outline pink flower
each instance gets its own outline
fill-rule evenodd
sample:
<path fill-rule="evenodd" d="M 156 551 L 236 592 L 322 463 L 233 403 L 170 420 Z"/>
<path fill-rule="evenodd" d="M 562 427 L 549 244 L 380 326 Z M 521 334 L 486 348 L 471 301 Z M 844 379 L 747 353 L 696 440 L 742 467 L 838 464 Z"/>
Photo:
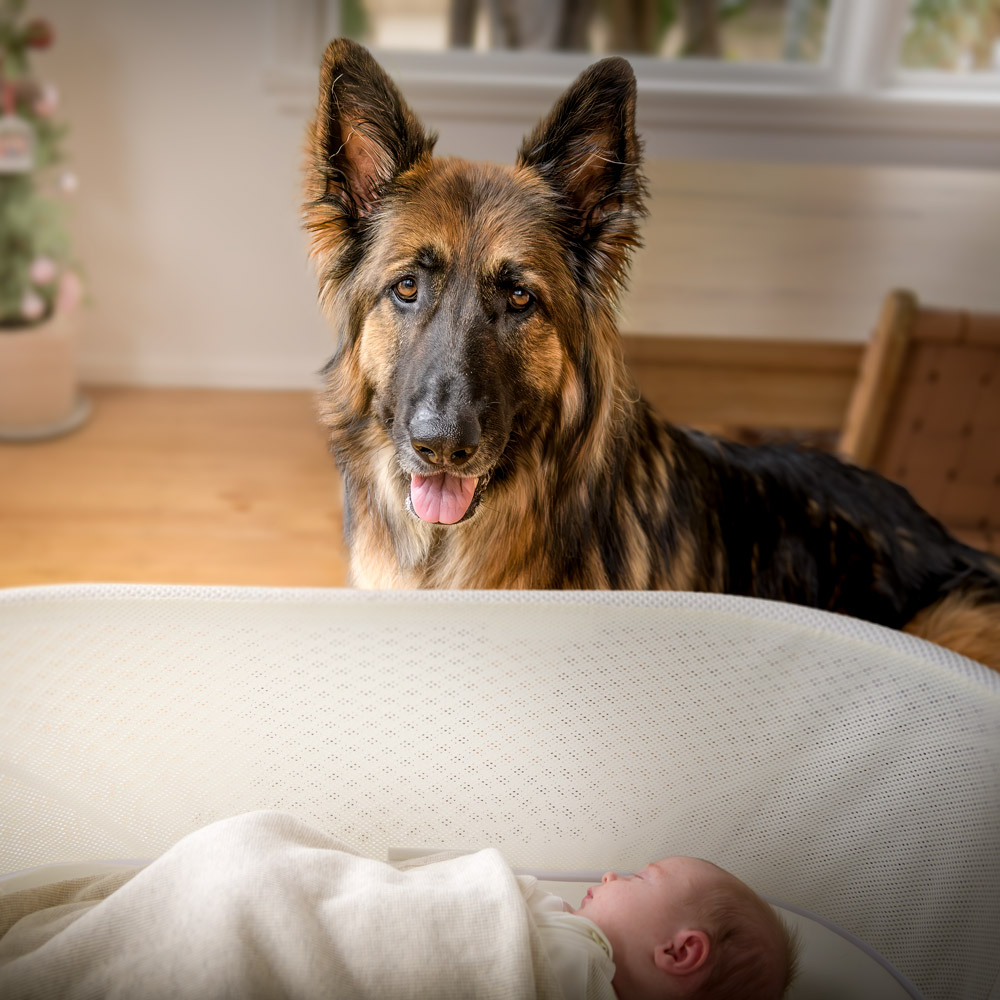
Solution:
<path fill-rule="evenodd" d="M 44 256 L 39 256 L 32 263 L 29 270 L 31 280 L 37 285 L 46 285 L 52 283 L 58 275 L 58 269 L 56 264 L 51 258 Z"/>
<path fill-rule="evenodd" d="M 64 271 L 60 278 L 56 301 L 56 311 L 62 313 L 74 310 L 79 304 L 82 298 L 82 284 L 78 276 L 73 271 Z"/>
<path fill-rule="evenodd" d="M 30 290 L 24 293 L 21 303 L 21 310 L 22 316 L 25 320 L 32 321 L 39 320 L 43 315 L 46 308 L 46 303 L 35 291 Z"/>
<path fill-rule="evenodd" d="M 41 85 L 34 101 L 33 107 L 35 112 L 38 116 L 43 118 L 50 117 L 55 114 L 59 106 L 59 93 L 55 85 L 49 83 L 45 83 Z"/>

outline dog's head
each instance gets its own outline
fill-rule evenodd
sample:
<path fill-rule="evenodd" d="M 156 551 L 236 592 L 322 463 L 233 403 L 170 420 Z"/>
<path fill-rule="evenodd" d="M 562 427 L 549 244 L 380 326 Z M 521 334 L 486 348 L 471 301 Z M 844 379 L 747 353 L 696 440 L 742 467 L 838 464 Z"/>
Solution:
<path fill-rule="evenodd" d="M 328 370 L 335 408 L 343 425 L 374 418 L 392 442 L 400 475 L 410 477 L 409 508 L 424 521 L 453 524 L 471 517 L 492 475 L 497 482 L 511 471 L 510 442 L 557 425 L 570 436 L 589 410 L 608 405 L 602 346 L 592 342 L 596 330 L 613 330 L 612 318 L 643 209 L 639 142 L 634 130 L 635 80 L 627 61 L 606 58 L 583 73 L 523 143 L 514 167 L 431 157 L 435 136 L 428 135 L 384 72 L 364 48 L 346 39 L 332 41 L 324 56 L 317 113 L 310 128 L 307 153 L 305 221 L 324 306 L 335 327 L 340 346 Z"/>

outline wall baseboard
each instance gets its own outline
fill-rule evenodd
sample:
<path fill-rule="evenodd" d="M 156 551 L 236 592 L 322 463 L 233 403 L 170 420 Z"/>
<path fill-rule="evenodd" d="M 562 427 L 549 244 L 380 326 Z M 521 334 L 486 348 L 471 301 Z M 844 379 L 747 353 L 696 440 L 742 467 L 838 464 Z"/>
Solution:
<path fill-rule="evenodd" d="M 80 380 L 85 384 L 100 386 L 132 386 L 136 387 L 271 390 L 317 390 L 322 382 L 319 372 L 326 361 L 325 357 L 288 357 L 276 358 L 260 357 L 252 359 L 167 357 L 162 355 L 126 357 L 116 354 L 84 353 L 79 362 Z"/>
<path fill-rule="evenodd" d="M 851 343 L 813 343 L 706 337 L 651 337 L 625 335 L 624 342 L 626 360 L 644 397 L 667 419 L 685 425 L 714 427 L 788 429 L 825 432 L 840 430 L 865 346 Z"/>

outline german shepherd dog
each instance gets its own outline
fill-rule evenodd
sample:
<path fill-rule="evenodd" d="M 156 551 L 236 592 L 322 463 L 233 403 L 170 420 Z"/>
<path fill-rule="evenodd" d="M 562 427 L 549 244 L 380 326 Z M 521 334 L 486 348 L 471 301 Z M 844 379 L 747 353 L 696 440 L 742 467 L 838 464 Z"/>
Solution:
<path fill-rule="evenodd" d="M 345 487 L 345 529 L 351 552 L 352 583 L 366 587 L 665 589 L 722 592 L 799 603 L 910 631 L 1000 669 L 1000 561 L 957 542 L 898 485 L 823 453 L 778 446 L 746 447 L 665 423 L 638 397 L 626 369 L 614 312 L 644 210 L 639 141 L 634 128 L 636 85 L 630 65 L 621 58 L 605 58 L 583 73 L 523 142 L 513 167 L 431 156 L 434 142 L 365 48 L 339 38 L 324 53 L 317 113 L 308 132 L 304 216 L 323 306 L 337 332 L 338 349 L 326 368 L 322 416 Z"/>

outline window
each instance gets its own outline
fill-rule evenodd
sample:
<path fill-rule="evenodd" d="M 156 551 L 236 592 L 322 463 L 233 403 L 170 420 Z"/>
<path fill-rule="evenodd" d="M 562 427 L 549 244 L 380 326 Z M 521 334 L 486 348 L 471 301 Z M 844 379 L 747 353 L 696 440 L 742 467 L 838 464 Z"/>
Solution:
<path fill-rule="evenodd" d="M 1000 0 L 550 0 L 272 0 L 276 28 L 269 84 L 284 107 L 303 117 L 315 98 L 315 66 L 327 39 L 346 33 L 368 44 L 424 118 L 442 134 L 439 150 L 487 159 L 504 159 L 524 124 L 537 118 L 580 71 L 601 54 L 623 50 L 634 66 L 639 84 L 639 121 L 649 156 L 886 163 L 995 168 L 1000 164 Z M 490 22 L 510 10 L 526 12 L 505 25 Z M 643 30 L 623 21 L 625 11 L 647 25 Z M 527 30 L 528 14 L 549 18 Z"/>
<path fill-rule="evenodd" d="M 707 58 L 738 62 L 820 61 L 830 0 L 564 0 L 415 0 L 342 0 L 341 17 L 345 32 L 376 48 L 441 51 L 450 48 L 470 48 L 475 50 L 524 49 L 585 52 L 596 55 L 615 52 L 666 58 Z"/>
<path fill-rule="evenodd" d="M 926 87 L 932 73 L 943 87 L 988 76 L 1000 83 L 1000 0 L 680 0 L 349 0 L 328 0 L 329 16 L 347 34 L 378 50 L 413 53 L 478 52 L 586 53 L 592 57 L 613 52 L 662 61 L 666 73 L 687 73 L 696 63 L 704 72 L 737 66 L 753 67 L 747 78 L 765 66 L 825 66 L 831 73 L 816 77 L 816 83 L 847 80 L 871 89 L 889 82 L 906 84 L 908 73 L 919 72 Z"/>

